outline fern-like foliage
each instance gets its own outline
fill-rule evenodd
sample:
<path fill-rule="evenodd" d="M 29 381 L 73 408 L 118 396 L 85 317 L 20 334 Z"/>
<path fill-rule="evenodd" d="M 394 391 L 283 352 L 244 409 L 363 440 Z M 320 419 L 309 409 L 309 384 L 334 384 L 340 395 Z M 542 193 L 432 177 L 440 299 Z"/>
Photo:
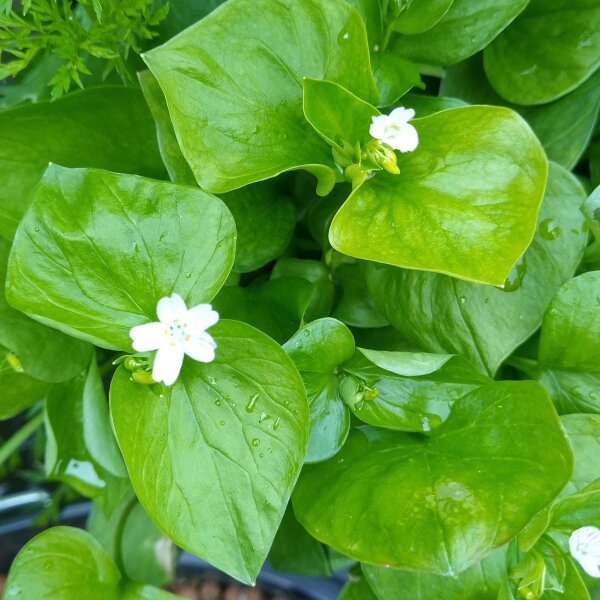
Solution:
<path fill-rule="evenodd" d="M 141 42 L 157 36 L 153 28 L 165 18 L 169 9 L 168 0 L 80 0 L 76 3 L 69 0 L 23 0 L 19 9 L 14 7 L 12 0 L 0 0 L 0 80 L 10 76 L 14 77 L 42 54 L 51 53 L 60 58 L 59 67 L 49 83 L 52 89 L 52 97 L 57 98 L 70 89 L 73 82 L 83 88 L 82 76 L 91 74 L 87 64 L 92 56 L 105 62 L 103 77 L 115 70 L 125 83 L 133 81 L 135 76 L 127 62 L 131 52 L 141 53 Z"/>

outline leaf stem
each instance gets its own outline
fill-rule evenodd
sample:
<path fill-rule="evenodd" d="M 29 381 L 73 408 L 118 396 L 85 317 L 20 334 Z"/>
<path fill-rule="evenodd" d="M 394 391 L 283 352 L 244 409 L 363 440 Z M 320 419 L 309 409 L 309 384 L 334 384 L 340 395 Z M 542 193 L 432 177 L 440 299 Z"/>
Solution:
<path fill-rule="evenodd" d="M 41 412 L 26 423 L 5 442 L 0 448 L 0 466 L 31 436 L 42 423 L 44 418 L 43 412 Z"/>

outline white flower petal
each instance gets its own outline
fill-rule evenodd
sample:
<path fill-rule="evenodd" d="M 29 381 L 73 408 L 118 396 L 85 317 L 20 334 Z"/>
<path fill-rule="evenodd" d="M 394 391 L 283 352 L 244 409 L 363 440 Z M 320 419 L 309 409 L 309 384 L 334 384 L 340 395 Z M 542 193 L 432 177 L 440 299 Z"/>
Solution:
<path fill-rule="evenodd" d="M 391 120 L 399 125 L 405 124 L 410 120 L 415 117 L 416 113 L 415 113 L 414 109 L 409 109 L 402 107 L 398 107 L 391 112 L 389 116 Z"/>
<path fill-rule="evenodd" d="M 157 316 L 161 322 L 170 324 L 178 320 L 183 320 L 187 312 L 187 308 L 182 298 L 178 294 L 174 293 L 170 296 L 161 298 L 157 305 Z"/>
<path fill-rule="evenodd" d="M 381 139 L 385 134 L 388 117 L 387 115 L 381 115 L 377 116 L 372 116 L 372 123 L 370 127 L 369 132 L 371 136 L 377 139 Z"/>
<path fill-rule="evenodd" d="M 162 381 L 165 385 L 170 386 L 175 382 L 180 372 L 182 366 L 184 355 L 184 351 L 182 346 L 177 344 L 168 344 L 159 348 L 155 358 L 152 374 L 153 379 L 158 382 Z"/>
<path fill-rule="evenodd" d="M 217 311 L 213 310 L 211 304 L 200 304 L 187 311 L 186 323 L 192 332 L 198 332 L 203 331 L 216 324 L 219 319 L 219 315 Z"/>
<path fill-rule="evenodd" d="M 577 529 L 573 532 L 569 539 L 569 549 L 571 554 L 588 574 L 593 577 L 600 577 L 600 529 L 592 526 L 588 526 Z"/>
<path fill-rule="evenodd" d="M 157 322 L 153 322 L 133 327 L 130 331 L 129 334 L 132 340 L 132 348 L 138 352 L 144 352 L 158 349 L 164 342 L 166 338 L 165 326 L 161 323 Z"/>
<path fill-rule="evenodd" d="M 394 144 L 390 144 L 392 148 L 401 152 L 408 152 L 413 151 L 417 148 L 419 141 L 417 130 L 410 124 L 405 124 L 399 134 L 395 136 Z"/>
<path fill-rule="evenodd" d="M 185 353 L 193 359 L 197 361 L 206 363 L 214 361 L 215 356 L 215 349 L 217 345 L 213 338 L 209 334 L 204 332 L 197 335 L 192 336 L 184 342 Z"/>

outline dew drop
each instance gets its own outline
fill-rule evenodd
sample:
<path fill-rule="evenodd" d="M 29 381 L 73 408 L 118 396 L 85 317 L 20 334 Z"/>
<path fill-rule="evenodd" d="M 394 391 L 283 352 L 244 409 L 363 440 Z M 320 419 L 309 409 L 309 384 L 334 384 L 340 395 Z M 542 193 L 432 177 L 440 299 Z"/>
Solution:
<path fill-rule="evenodd" d="M 271 416 L 264 412 L 262 412 L 259 419 L 259 423 L 262 423 L 272 418 Z"/>
<path fill-rule="evenodd" d="M 215 403 L 216 406 L 221 406 L 222 402 L 220 399 L 216 399 L 214 403 Z"/>
<path fill-rule="evenodd" d="M 260 445 L 260 440 L 257 438 L 253 438 L 251 441 L 252 446 L 257 447 Z"/>
<path fill-rule="evenodd" d="M 192 277 L 192 273 L 191 272 L 187 272 L 185 275 L 185 277 L 189 279 L 190 278 Z"/>
<path fill-rule="evenodd" d="M 139 247 L 137 243 L 137 242 L 133 244 L 133 249 L 135 252 L 139 252 Z"/>
<path fill-rule="evenodd" d="M 220 420 L 220 425 L 223 426 L 227 423 L 223 420 Z"/>
<path fill-rule="evenodd" d="M 40 228 L 36 226 L 35 229 L 36 232 L 39 232 L 40 230 Z"/>
<path fill-rule="evenodd" d="M 461 304 L 465 304 L 466 302 L 466 297 L 462 296 L 460 298 L 460 302 Z"/>
<path fill-rule="evenodd" d="M 523 256 L 518 260 L 513 267 L 506 280 L 502 289 L 506 292 L 511 292 L 515 291 L 521 287 L 524 278 L 526 274 L 527 268 L 525 260 Z"/>
<path fill-rule="evenodd" d="M 253 412 L 259 397 L 259 394 L 254 394 L 250 399 L 247 404 L 246 407 L 246 411 L 250 413 Z"/>
<path fill-rule="evenodd" d="M 348 31 L 346 30 L 342 30 L 339 34 L 337 38 L 338 43 L 341 44 L 345 44 L 349 39 L 350 35 Z"/>
<path fill-rule="evenodd" d="M 558 238 L 561 232 L 559 226 L 555 220 L 551 218 L 546 219 L 542 220 L 539 226 L 539 233 L 542 238 L 549 241 L 554 240 Z"/>
<path fill-rule="evenodd" d="M 279 428 L 280 424 L 280 417 L 277 417 L 274 422 L 271 429 L 276 430 Z"/>
<path fill-rule="evenodd" d="M 429 418 L 427 417 L 423 417 L 421 418 L 422 430 L 423 432 L 427 432 L 431 431 L 431 427 L 430 425 Z"/>
<path fill-rule="evenodd" d="M 159 241 L 163 241 L 166 236 L 166 233 L 161 233 L 159 237 Z"/>

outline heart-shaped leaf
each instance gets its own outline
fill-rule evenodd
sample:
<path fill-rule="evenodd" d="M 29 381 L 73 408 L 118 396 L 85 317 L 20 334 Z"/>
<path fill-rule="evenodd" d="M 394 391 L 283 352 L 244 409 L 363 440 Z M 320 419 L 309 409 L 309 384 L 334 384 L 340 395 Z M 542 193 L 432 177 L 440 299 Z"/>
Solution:
<path fill-rule="evenodd" d="M 600 65 L 600 7 L 595 0 L 531 0 L 522 14 L 484 50 L 485 71 L 491 83 L 501 96 L 512 102 L 526 105 L 547 103 L 574 89 L 589 77 Z"/>
<path fill-rule="evenodd" d="M 73 600 L 120 600 L 119 587 L 121 576 L 112 559 L 94 538 L 88 532 L 71 527 L 62 526 L 51 528 L 37 535 L 22 548 L 12 564 L 4 592 L 6 598 Z"/>
<path fill-rule="evenodd" d="M 211 300 L 226 279 L 234 260 L 235 226 L 231 214 L 220 200 L 197 189 L 128 175 L 120 175 L 97 170 L 69 169 L 50 166 L 37 189 L 34 200 L 16 235 L 8 267 L 7 296 L 12 305 L 70 334 L 103 347 L 126 350 L 131 347 L 129 329 L 147 320 L 155 320 L 157 300 L 176 291 L 190 306 Z"/>
<path fill-rule="evenodd" d="M 533 382 L 497 382 L 475 390 L 455 403 L 450 417 L 428 438 L 369 427 L 353 429 L 346 444 L 337 456 L 324 463 L 306 466 L 294 494 L 294 509 L 299 520 L 313 536 L 354 558 L 372 563 L 448 575 L 463 571 L 514 537 L 533 517 L 556 497 L 571 475 L 572 454 L 550 400 L 542 387 Z"/>
<path fill-rule="evenodd" d="M 420 140 L 418 150 L 398 158 L 400 175 L 381 173 L 366 182 L 353 192 L 334 218 L 329 235 L 332 246 L 339 251 L 355 257 L 409 268 L 441 272 L 472 281 L 502 285 L 515 262 L 527 248 L 535 231 L 536 220 L 546 181 L 547 163 L 541 146 L 524 121 L 514 112 L 503 108 L 480 106 L 451 109 L 414 121 Z M 474 180 L 472 172 L 480 173 Z"/>
<path fill-rule="evenodd" d="M 346 440 L 350 426 L 350 416 L 348 408 L 340 397 L 338 388 L 339 380 L 337 373 L 340 365 L 352 357 L 354 350 L 354 339 L 349 329 L 343 323 L 331 318 L 324 318 L 310 323 L 304 327 L 285 344 L 284 348 L 298 369 L 304 382 L 310 409 L 310 434 L 305 462 L 313 462 L 325 460 L 338 452 Z"/>
<path fill-rule="evenodd" d="M 571 277 L 580 261 L 588 236 L 582 215 L 578 210 L 585 198 L 585 193 L 576 179 L 562 168 L 551 164 L 550 174 L 534 240 L 505 283 L 504 290 L 460 281 L 446 276 L 410 271 L 369 264 L 367 281 L 370 292 L 382 312 L 402 334 L 430 352 L 461 354 L 493 374 L 505 358 L 509 355 L 537 329 L 552 298 L 561 285 Z"/>
<path fill-rule="evenodd" d="M 36 185 L 50 161 L 68 167 L 94 167 L 155 177 L 163 176 L 164 168 L 158 151 L 152 118 L 139 90 L 122 87 L 100 87 L 71 94 L 54 102 L 24 105 L 0 113 L 0 179 L 3 183 L 0 192 L 0 235 L 11 239 L 30 201 Z"/>
<path fill-rule="evenodd" d="M 359 14 L 342 0 L 331 0 L 325 4 L 318 0 L 230 0 L 218 10 L 165 44 L 145 54 L 144 58 L 163 90 L 183 154 L 202 188 L 212 192 L 225 192 L 290 170 L 303 168 L 312 172 L 320 179 L 319 192 L 326 193 L 332 189 L 336 177 L 330 149 L 311 128 L 302 115 L 302 79 L 308 77 L 336 82 L 364 100 L 376 102 L 377 92 L 371 74 L 366 32 Z M 237 39 L 235 44 L 222 44 L 225 38 Z"/>
<path fill-rule="evenodd" d="M 303 462 L 308 434 L 308 409 L 303 385 L 296 369 L 281 347 L 259 331 L 243 323 L 223 320 L 210 330 L 218 343 L 216 358 L 212 363 L 185 362 L 178 380 L 172 387 L 148 386 L 133 383 L 123 366 L 115 373 L 110 393 L 111 414 L 117 438 L 138 498 L 158 526 L 181 547 L 201 556 L 219 568 L 246 582 L 253 582 L 270 547 Z"/>

